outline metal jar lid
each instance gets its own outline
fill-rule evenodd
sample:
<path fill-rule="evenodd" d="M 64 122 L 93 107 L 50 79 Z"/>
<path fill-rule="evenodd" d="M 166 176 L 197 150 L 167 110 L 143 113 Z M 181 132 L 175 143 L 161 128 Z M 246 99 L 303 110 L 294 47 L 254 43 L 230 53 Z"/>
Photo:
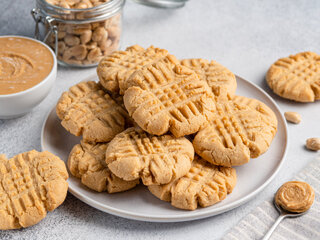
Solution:
<path fill-rule="evenodd" d="M 132 0 L 134 1 L 140 4 L 141 4 L 153 7 L 162 8 L 178 8 L 183 7 L 188 0 Z"/>

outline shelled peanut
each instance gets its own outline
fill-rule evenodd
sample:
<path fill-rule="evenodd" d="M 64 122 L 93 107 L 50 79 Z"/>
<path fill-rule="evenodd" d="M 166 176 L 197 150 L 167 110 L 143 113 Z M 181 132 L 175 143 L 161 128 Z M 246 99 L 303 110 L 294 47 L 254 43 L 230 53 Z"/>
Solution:
<path fill-rule="evenodd" d="M 82 9 L 89 8 L 99 5 L 106 2 L 111 1 L 109 0 L 46 0 L 46 2 L 48 2 L 50 4 L 61 7 L 66 8 Z"/>
<path fill-rule="evenodd" d="M 81 24 L 74 24 L 58 22 L 53 23 L 58 27 L 58 59 L 68 64 L 84 66 L 87 65 L 94 65 L 98 63 L 102 57 L 111 53 L 119 48 L 119 44 L 121 32 L 121 15 L 120 13 L 105 20 L 96 22 Z M 108 1 L 104 0 L 78 1 L 79 0 L 68 1 L 50 0 L 50 2 L 57 2 L 58 5 L 62 2 L 67 2 L 72 8 L 77 6 L 80 8 L 77 4 L 89 2 L 92 4 L 100 4 Z M 46 42 L 53 48 L 55 48 L 55 39 L 52 33 Z"/>

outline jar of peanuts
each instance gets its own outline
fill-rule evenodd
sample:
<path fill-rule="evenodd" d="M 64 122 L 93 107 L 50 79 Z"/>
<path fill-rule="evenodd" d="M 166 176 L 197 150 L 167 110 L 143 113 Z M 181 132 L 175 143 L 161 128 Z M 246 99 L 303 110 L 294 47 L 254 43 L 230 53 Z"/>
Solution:
<path fill-rule="evenodd" d="M 36 23 L 35 38 L 40 38 L 39 28 L 42 23 L 45 27 L 45 36 L 43 41 L 53 48 L 56 53 L 58 61 L 61 65 L 84 67 L 96 66 L 102 57 L 109 54 L 114 51 L 119 49 L 122 26 L 121 22 L 122 18 L 122 10 L 126 0 L 36 0 L 37 8 L 32 10 L 32 14 Z"/>

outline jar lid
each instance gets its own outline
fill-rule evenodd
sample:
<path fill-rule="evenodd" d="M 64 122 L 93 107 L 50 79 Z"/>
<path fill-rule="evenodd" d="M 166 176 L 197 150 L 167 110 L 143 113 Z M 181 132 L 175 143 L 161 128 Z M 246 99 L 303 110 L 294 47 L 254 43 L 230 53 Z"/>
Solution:
<path fill-rule="evenodd" d="M 132 0 L 134 1 L 140 4 L 141 4 L 153 7 L 162 8 L 178 8 L 183 7 L 188 0 Z"/>

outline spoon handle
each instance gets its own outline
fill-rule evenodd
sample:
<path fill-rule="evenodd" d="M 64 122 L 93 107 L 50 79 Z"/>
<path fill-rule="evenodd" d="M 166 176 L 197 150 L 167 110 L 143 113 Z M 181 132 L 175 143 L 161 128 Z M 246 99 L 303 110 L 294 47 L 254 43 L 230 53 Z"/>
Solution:
<path fill-rule="evenodd" d="M 276 221 L 275 222 L 263 238 L 262 240 L 268 240 L 271 236 L 274 231 L 279 224 L 286 216 L 285 214 L 280 214 Z"/>

